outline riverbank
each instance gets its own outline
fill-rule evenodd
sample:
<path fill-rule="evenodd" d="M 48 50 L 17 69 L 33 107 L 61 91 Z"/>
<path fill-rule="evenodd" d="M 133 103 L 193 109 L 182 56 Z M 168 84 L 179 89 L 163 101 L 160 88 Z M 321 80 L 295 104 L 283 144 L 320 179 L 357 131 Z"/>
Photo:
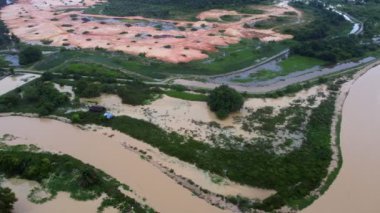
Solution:
<path fill-rule="evenodd" d="M 200 212 L 221 212 L 223 211 L 208 204 L 200 198 L 192 195 L 190 191 L 179 185 L 148 162 L 144 160 L 138 155 L 123 148 L 120 143 L 125 142 L 129 144 L 133 144 L 133 139 L 121 134 L 114 132 L 104 135 L 104 131 L 91 132 L 81 130 L 71 125 L 48 119 L 43 119 L 20 117 L 1 117 L 0 121 L 7 128 L 2 128 L 1 133 L 9 133 L 19 137 L 13 143 L 22 144 L 35 144 L 48 151 L 65 153 L 91 164 L 130 186 L 137 194 L 146 199 L 147 204 L 159 211 L 164 212 L 184 212 L 183 209 L 194 209 L 195 205 Z M 106 153 L 113 153 L 106 158 L 98 158 Z M 121 167 L 115 167 L 116 162 L 121 163 Z M 58 131 L 63 136 L 57 136 Z M 108 137 L 113 133 L 114 137 Z M 154 181 L 149 177 L 155 177 Z M 173 200 L 178 201 L 173 204 Z M 91 146 L 91 152 L 88 151 Z M 109 143 L 104 142 L 109 141 Z"/>
<path fill-rule="evenodd" d="M 380 175 L 377 171 L 380 159 L 374 152 L 379 150 L 378 143 L 373 143 L 379 135 L 375 129 L 380 121 L 380 115 L 377 106 L 379 106 L 378 96 L 380 88 L 375 86 L 379 80 L 380 63 L 376 63 L 371 67 L 362 70 L 355 75 L 352 81 L 348 82 L 343 92 L 343 109 L 341 131 L 341 146 L 344 163 L 339 174 L 326 193 L 313 204 L 304 210 L 305 213 L 324 212 L 378 212 L 380 209 L 376 203 L 380 197 L 378 181 Z M 332 163 L 331 168 L 341 165 L 339 162 L 339 147 L 335 146 L 335 159 Z"/>

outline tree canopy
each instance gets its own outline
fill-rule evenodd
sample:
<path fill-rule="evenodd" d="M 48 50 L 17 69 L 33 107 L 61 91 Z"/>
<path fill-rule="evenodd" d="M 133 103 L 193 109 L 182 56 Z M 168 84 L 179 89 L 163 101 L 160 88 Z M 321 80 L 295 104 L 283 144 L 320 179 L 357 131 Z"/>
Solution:
<path fill-rule="evenodd" d="M 42 54 L 41 50 L 37 47 L 28 47 L 19 52 L 19 60 L 21 65 L 24 65 L 32 63 L 37 61 L 41 59 L 42 59 Z"/>
<path fill-rule="evenodd" d="M 244 103 L 244 99 L 242 95 L 235 90 L 225 85 L 223 85 L 214 89 L 210 94 L 207 102 L 209 107 L 211 111 L 215 112 L 218 118 L 223 119 L 227 117 L 231 112 L 235 112 L 241 109 Z"/>
<path fill-rule="evenodd" d="M 13 205 L 17 200 L 14 193 L 8 188 L 4 188 L 0 187 L 0 212 L 4 213 L 8 213 L 12 212 L 13 206 Z"/>

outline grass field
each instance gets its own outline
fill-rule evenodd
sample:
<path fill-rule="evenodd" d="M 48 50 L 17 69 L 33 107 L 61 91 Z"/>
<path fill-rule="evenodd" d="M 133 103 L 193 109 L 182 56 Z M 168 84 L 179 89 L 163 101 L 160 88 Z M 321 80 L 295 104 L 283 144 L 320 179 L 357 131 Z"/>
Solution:
<path fill-rule="evenodd" d="M 264 43 L 257 40 L 245 39 L 239 43 L 231 45 L 227 47 L 220 47 L 217 52 L 209 53 L 209 58 L 204 60 L 196 61 L 184 64 L 172 64 L 163 62 L 156 60 L 138 56 L 133 56 L 118 52 L 111 53 L 103 50 L 68 50 L 60 51 L 46 57 L 32 67 L 38 70 L 46 70 L 62 68 L 73 62 L 78 63 L 82 63 L 101 64 L 113 69 L 122 69 L 153 78 L 162 79 L 174 74 L 180 74 L 187 75 L 191 74 L 202 75 L 213 75 L 226 73 L 250 66 L 258 62 L 258 60 L 272 56 L 284 50 L 287 46 L 287 42 L 274 42 Z"/>
<path fill-rule="evenodd" d="M 171 97 L 172 97 L 185 100 L 192 101 L 207 101 L 207 96 L 203 94 L 190 93 L 182 91 L 170 90 L 168 91 L 166 91 L 165 94 Z"/>
<path fill-rule="evenodd" d="M 294 72 L 299 71 L 305 70 L 316 66 L 322 66 L 326 64 L 326 62 L 318 59 L 302 56 L 296 55 L 294 55 L 282 61 L 278 64 L 281 68 L 281 70 L 279 71 L 274 71 L 266 69 L 261 70 L 255 73 L 251 73 L 248 78 L 237 78 L 233 79 L 233 82 L 244 83 L 261 80 L 267 80 L 280 76 L 284 76 Z"/>

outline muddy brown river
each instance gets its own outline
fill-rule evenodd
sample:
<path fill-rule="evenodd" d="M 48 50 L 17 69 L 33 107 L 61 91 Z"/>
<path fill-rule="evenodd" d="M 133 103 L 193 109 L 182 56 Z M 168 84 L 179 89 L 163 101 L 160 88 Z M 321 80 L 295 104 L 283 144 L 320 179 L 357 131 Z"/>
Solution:
<path fill-rule="evenodd" d="M 224 211 L 209 204 L 205 201 L 195 196 L 188 190 L 179 185 L 156 168 L 149 163 L 141 159 L 140 156 L 125 149 L 121 149 L 120 144 L 99 132 L 85 131 L 71 125 L 56 120 L 21 117 L 0 117 L 0 134 L 11 134 L 19 138 L 8 143 L 11 144 L 35 144 L 45 150 L 65 153 L 97 167 L 120 181 L 132 187 L 135 192 L 146 199 L 146 203 L 159 212 L 172 213 L 184 212 L 182 213 L 203 212 L 211 213 Z M 126 137 L 125 142 L 134 139 Z"/>
<path fill-rule="evenodd" d="M 376 213 L 380 212 L 380 132 L 380 66 L 377 66 L 356 81 L 352 87 L 343 108 L 343 114 L 341 134 L 341 146 L 344 160 L 342 168 L 338 176 L 327 192 L 308 208 L 302 212 L 307 213 Z"/>

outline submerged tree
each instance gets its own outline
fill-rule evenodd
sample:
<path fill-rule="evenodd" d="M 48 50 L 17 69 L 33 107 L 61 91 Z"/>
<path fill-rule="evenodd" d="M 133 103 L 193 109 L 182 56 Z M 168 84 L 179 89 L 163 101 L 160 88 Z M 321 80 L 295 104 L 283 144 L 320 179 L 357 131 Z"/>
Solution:
<path fill-rule="evenodd" d="M 8 213 L 12 212 L 13 206 L 13 205 L 17 200 L 14 193 L 8 188 L 4 188 L 0 187 L 0 212 L 4 213 Z"/>
<path fill-rule="evenodd" d="M 21 65 L 25 65 L 28 64 L 33 63 L 41 59 L 42 58 L 42 54 L 41 50 L 37 47 L 28 47 L 19 52 L 19 60 Z"/>
<path fill-rule="evenodd" d="M 211 92 L 208 98 L 208 105 L 211 111 L 215 112 L 218 118 L 223 119 L 227 117 L 231 112 L 235 112 L 241 109 L 244 103 L 244 99 L 242 95 L 235 90 L 225 85 L 216 88 L 212 91 Z"/>

